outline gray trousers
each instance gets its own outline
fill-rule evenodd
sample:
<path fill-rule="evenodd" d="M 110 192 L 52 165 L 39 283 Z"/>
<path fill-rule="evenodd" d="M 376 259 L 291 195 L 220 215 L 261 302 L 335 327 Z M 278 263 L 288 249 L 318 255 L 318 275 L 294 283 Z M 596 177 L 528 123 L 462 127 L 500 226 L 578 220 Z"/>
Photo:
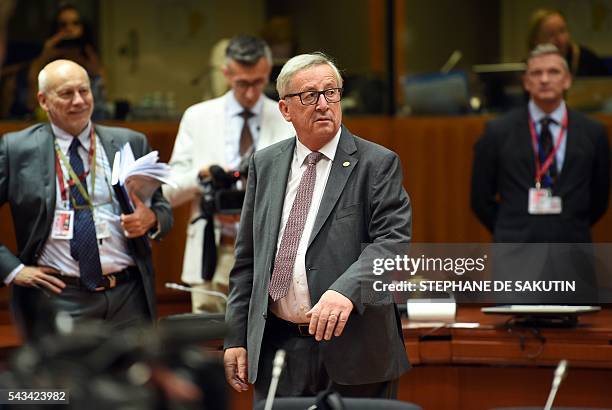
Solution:
<path fill-rule="evenodd" d="M 254 385 L 254 403 L 266 399 L 271 379 L 273 358 L 277 350 L 283 348 L 286 352 L 285 366 L 280 377 L 276 397 L 316 396 L 320 392 L 329 388 L 334 390 L 344 397 L 380 398 L 393 399 L 397 397 L 398 379 L 383 382 L 359 385 L 344 385 L 333 382 L 327 373 L 319 351 L 320 342 L 315 341 L 314 337 L 304 337 L 293 335 L 287 335 L 282 326 L 277 326 L 274 319 L 270 319 L 271 313 L 269 313 L 260 353 L 257 379 Z M 367 372 L 367 367 L 362 370 Z"/>
<path fill-rule="evenodd" d="M 36 289 L 25 289 L 29 295 L 28 306 L 15 307 L 15 317 L 17 324 L 25 338 L 29 339 L 47 331 L 52 331 L 53 312 L 65 311 L 75 320 L 75 325 L 93 320 L 103 321 L 113 329 L 120 330 L 143 325 L 151 324 L 152 319 L 149 312 L 143 285 L 140 279 L 135 279 L 108 290 L 97 292 L 91 292 L 78 286 L 67 284 L 59 295 Z"/>

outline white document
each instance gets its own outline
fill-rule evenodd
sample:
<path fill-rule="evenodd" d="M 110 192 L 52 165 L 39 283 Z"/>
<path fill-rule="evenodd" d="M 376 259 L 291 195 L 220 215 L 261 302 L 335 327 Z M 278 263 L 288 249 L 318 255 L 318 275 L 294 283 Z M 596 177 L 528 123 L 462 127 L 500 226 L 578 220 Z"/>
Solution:
<path fill-rule="evenodd" d="M 175 187 L 175 183 L 170 178 L 170 166 L 165 163 L 158 162 L 159 158 L 158 151 L 153 151 L 137 159 L 136 160 L 128 142 L 115 154 L 112 171 L 111 184 L 124 186 L 129 194 L 135 194 L 149 207 L 154 192 L 164 183 Z"/>

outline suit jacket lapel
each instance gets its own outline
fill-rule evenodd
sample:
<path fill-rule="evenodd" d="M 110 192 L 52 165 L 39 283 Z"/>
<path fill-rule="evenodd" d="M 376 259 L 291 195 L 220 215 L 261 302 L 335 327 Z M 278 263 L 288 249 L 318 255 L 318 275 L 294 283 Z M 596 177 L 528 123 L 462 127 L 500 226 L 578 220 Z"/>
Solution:
<path fill-rule="evenodd" d="M 39 149 L 40 158 L 42 159 L 41 163 L 41 171 L 42 179 L 44 182 L 44 196 L 46 199 L 46 209 L 47 213 L 46 217 L 49 222 L 47 226 L 51 226 L 51 221 L 55 210 L 56 196 L 56 169 L 54 139 L 52 130 L 50 125 L 48 124 L 44 127 L 40 128 L 36 135 L 37 142 L 36 143 Z"/>
<path fill-rule="evenodd" d="M 266 220 L 270 222 L 269 226 L 271 230 L 269 232 L 270 241 L 272 248 L 272 255 L 274 255 L 281 222 L 287 182 L 295 147 L 295 137 L 291 142 L 278 148 L 278 152 L 273 162 L 275 165 L 270 179 L 272 186 L 270 190 L 270 205 Z"/>
<path fill-rule="evenodd" d="M 561 170 L 558 174 L 554 190 L 556 194 L 561 194 L 561 189 L 566 186 L 562 183 L 569 178 L 571 181 L 572 165 L 576 163 L 571 158 L 576 152 L 578 140 L 580 134 L 580 130 L 572 114 L 568 108 L 568 124 L 565 136 L 566 141 L 564 158 L 563 161 L 563 166 Z"/>
<path fill-rule="evenodd" d="M 311 245 L 335 206 L 350 176 L 358 161 L 357 157 L 352 155 L 357 151 L 353 136 L 343 125 L 338 146 L 327 183 L 309 240 L 308 246 Z M 347 166 L 343 165 L 346 163 L 350 164 Z"/>
<path fill-rule="evenodd" d="M 522 164 L 518 164 L 517 171 L 526 173 L 525 176 L 528 186 L 532 187 L 535 186 L 535 177 L 536 173 L 535 164 L 535 154 L 529 124 L 529 113 L 526 107 L 517 120 L 516 125 L 516 129 L 513 135 L 515 135 L 520 139 L 516 141 L 517 145 L 516 149 L 523 151 L 519 158 L 528 158 L 527 163 Z"/>
<path fill-rule="evenodd" d="M 112 135 L 101 131 L 100 127 L 94 124 L 95 135 L 99 138 L 100 142 L 104 149 L 109 164 L 112 172 L 112 168 L 114 160 L 115 154 L 120 148 Z"/>

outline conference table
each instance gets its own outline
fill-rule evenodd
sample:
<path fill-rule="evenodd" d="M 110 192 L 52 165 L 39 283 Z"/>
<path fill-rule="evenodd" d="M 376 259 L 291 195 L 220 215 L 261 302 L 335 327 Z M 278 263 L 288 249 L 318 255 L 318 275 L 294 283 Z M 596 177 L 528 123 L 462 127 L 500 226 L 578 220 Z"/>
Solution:
<path fill-rule="evenodd" d="M 604 306 L 600 312 L 581 316 L 576 327 L 566 328 L 552 328 L 514 327 L 509 324 L 509 316 L 488 315 L 481 313 L 481 305 L 463 305 L 458 308 L 455 323 L 452 327 L 404 322 L 404 333 L 407 353 L 413 366 L 412 370 L 401 378 L 399 398 L 417 403 L 425 409 L 483 410 L 499 407 L 544 406 L 552 383 L 555 367 L 562 358 L 569 362 L 568 373 L 560 388 L 554 405 L 582 407 L 612 408 L 612 306 Z"/>

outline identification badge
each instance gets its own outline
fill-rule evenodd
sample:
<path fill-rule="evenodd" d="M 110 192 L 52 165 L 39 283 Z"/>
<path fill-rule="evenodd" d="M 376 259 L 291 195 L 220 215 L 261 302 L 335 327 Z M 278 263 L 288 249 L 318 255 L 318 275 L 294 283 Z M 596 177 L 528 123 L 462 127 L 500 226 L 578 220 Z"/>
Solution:
<path fill-rule="evenodd" d="M 553 196 L 550 189 L 529 188 L 528 213 L 533 215 L 554 214 L 560 214 L 562 211 L 562 201 L 560 196 Z"/>
<path fill-rule="evenodd" d="M 97 212 L 94 212 L 94 218 L 96 233 L 96 238 L 99 240 L 106 239 L 110 237 L 111 235 L 110 228 L 108 222 L 101 219 L 97 214 Z"/>
<path fill-rule="evenodd" d="M 73 238 L 74 224 L 74 210 L 56 210 L 54 216 L 52 231 L 51 237 L 54 239 L 69 240 Z"/>

